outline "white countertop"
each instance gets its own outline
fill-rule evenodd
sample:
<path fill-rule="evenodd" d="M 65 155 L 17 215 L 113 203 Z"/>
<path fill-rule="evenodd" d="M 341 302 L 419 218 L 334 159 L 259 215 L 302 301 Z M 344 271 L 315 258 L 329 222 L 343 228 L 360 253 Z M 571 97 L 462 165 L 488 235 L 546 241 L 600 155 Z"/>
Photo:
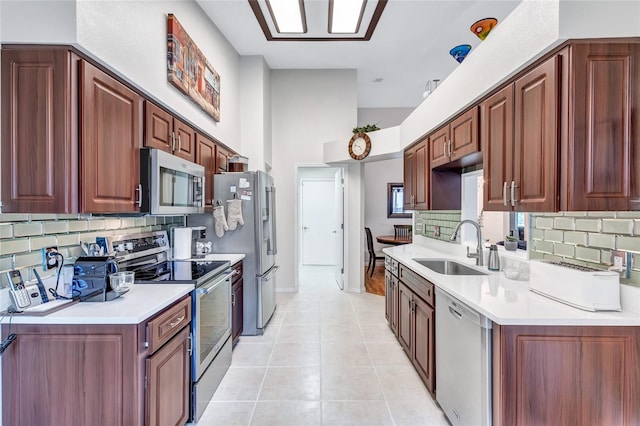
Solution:
<path fill-rule="evenodd" d="M 32 316 L 21 314 L 13 314 L 11 320 L 13 324 L 138 324 L 190 293 L 195 287 L 191 284 L 138 284 L 130 286 L 130 291 L 118 298 L 108 302 L 79 302 L 70 306 L 44 316 Z M 7 315 L 1 322 L 5 324 L 10 321 Z"/>
<path fill-rule="evenodd" d="M 474 259 L 447 254 L 435 247 L 428 247 L 416 244 L 407 244 L 383 249 L 384 253 L 402 263 L 441 289 L 465 303 L 494 322 L 503 325 L 549 325 L 640 326 L 640 315 L 632 312 L 589 312 L 554 301 L 530 291 L 528 282 L 507 279 L 502 271 L 498 272 L 488 271 L 486 267 L 476 267 Z M 423 258 L 452 259 L 479 269 L 489 275 L 483 276 L 455 276 L 439 274 L 417 263 L 413 258 Z"/>

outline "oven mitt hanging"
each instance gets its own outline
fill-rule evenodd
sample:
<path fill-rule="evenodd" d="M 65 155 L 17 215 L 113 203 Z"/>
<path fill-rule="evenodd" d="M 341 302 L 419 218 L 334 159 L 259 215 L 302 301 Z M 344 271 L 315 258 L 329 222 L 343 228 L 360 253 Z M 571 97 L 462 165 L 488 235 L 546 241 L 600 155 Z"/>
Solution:
<path fill-rule="evenodd" d="M 222 237 L 225 232 L 229 230 L 229 227 L 226 220 L 224 210 L 224 206 L 221 205 L 214 207 L 213 213 L 214 221 L 214 226 L 215 232 L 218 237 Z"/>
<path fill-rule="evenodd" d="M 228 225 L 230 230 L 235 230 L 238 224 L 245 225 L 242 216 L 242 211 L 241 207 L 242 199 L 234 199 L 232 200 L 227 200 L 228 206 Z"/>

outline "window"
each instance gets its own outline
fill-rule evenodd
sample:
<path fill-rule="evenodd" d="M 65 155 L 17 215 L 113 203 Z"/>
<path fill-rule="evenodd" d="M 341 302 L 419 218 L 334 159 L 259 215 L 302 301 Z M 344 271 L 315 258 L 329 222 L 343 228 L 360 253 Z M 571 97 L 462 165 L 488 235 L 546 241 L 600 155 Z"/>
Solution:
<path fill-rule="evenodd" d="M 388 183 L 387 206 L 387 218 L 411 218 L 412 216 L 411 212 L 407 212 L 403 209 L 404 199 L 404 192 L 403 183 Z"/>

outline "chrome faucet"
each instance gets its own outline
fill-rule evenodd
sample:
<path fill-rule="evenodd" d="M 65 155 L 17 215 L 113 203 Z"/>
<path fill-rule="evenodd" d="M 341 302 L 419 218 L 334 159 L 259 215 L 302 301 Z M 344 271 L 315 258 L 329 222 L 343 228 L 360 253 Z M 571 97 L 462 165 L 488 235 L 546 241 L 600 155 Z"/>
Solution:
<path fill-rule="evenodd" d="M 478 223 L 472 220 L 463 220 L 457 224 L 451 237 L 450 236 L 450 241 L 455 241 L 457 237 L 459 230 L 463 224 L 468 223 L 474 225 L 476 229 L 477 233 L 477 249 L 476 253 L 469 253 L 469 247 L 467 247 L 467 258 L 476 258 L 476 265 L 483 266 L 483 250 L 482 246 L 483 242 L 481 233 L 481 229 Z"/>

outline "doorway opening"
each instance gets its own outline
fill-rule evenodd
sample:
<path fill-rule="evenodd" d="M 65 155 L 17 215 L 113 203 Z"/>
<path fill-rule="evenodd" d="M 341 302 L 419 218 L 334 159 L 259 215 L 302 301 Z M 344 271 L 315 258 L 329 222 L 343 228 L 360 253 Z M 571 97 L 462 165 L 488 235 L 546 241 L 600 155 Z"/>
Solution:
<path fill-rule="evenodd" d="M 342 289 L 344 288 L 344 173 L 343 167 L 313 166 L 298 166 L 297 171 L 298 202 L 297 211 L 296 241 L 297 247 L 296 253 L 297 259 L 296 289 L 302 279 L 307 280 L 312 279 L 320 285 L 332 283 Z"/>

